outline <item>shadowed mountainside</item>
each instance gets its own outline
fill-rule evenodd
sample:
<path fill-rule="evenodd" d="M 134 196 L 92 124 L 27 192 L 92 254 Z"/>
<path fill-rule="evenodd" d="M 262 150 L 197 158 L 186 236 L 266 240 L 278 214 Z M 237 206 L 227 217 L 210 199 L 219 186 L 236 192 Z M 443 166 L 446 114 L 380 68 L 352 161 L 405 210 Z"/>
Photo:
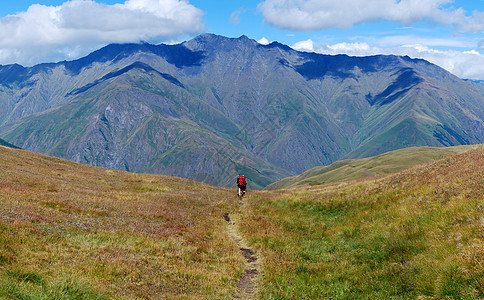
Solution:
<path fill-rule="evenodd" d="M 16 146 L 11 144 L 7 142 L 2 139 L 0 139 L 0 145 L 3 146 L 9 147 L 12 148 L 19 148 L 17 147 Z"/>
<path fill-rule="evenodd" d="M 279 43 L 261 45 L 245 36 L 235 39 L 206 34 L 178 45 L 124 44 L 109 45 L 79 60 L 52 64 L 43 64 L 29 68 L 16 65 L 0 67 L 0 137 L 22 148 L 93 165 L 142 173 L 154 173 L 184 177 L 221 186 L 232 186 L 236 174 L 243 173 L 249 178 L 251 188 L 262 188 L 277 180 L 298 174 L 316 166 L 328 165 L 342 158 L 366 157 L 410 146 L 447 146 L 482 143 L 484 139 L 484 93 L 477 83 L 462 80 L 440 68 L 423 60 L 394 56 L 351 57 L 344 55 L 333 56 L 299 52 Z"/>

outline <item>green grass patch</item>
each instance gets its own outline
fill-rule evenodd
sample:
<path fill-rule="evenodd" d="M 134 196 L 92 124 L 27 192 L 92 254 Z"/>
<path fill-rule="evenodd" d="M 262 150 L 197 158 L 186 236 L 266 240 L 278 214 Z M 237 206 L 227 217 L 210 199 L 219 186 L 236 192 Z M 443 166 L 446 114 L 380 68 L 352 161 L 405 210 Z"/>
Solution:
<path fill-rule="evenodd" d="M 484 270 L 483 259 L 484 241 L 482 237 L 482 216 L 484 152 L 483 148 L 444 159 L 433 164 L 415 168 L 376 180 L 357 182 L 340 187 L 332 186 L 314 188 L 298 188 L 284 191 L 262 192 L 250 198 L 243 220 L 242 230 L 252 244 L 264 256 L 265 268 L 259 296 L 264 299 L 385 299 L 400 298 L 405 299 L 422 297 L 460 299 L 479 299 L 484 297 Z"/>
<path fill-rule="evenodd" d="M 98 300 L 105 299 L 110 299 L 106 296 L 95 292 L 89 285 L 78 282 L 72 279 L 64 278 L 47 281 L 39 275 L 35 273 L 22 271 L 16 271 L 8 272 L 2 277 L 0 277 L 0 297 L 7 299 L 46 299 L 76 299 L 80 300 L 85 299 L 94 299 Z"/>

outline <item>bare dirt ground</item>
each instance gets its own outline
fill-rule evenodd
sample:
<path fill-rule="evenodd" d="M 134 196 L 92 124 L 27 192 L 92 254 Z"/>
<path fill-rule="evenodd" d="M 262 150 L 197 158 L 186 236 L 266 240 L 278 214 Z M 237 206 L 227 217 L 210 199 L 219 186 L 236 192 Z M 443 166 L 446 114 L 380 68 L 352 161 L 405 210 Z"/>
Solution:
<path fill-rule="evenodd" d="M 238 283 L 238 292 L 234 299 L 253 299 L 257 293 L 259 276 L 261 271 L 261 266 L 260 259 L 253 249 L 249 247 L 240 234 L 237 222 L 237 215 L 233 214 L 225 213 L 224 218 L 227 222 L 229 235 L 237 245 L 246 261 L 246 266 L 243 274 Z"/>

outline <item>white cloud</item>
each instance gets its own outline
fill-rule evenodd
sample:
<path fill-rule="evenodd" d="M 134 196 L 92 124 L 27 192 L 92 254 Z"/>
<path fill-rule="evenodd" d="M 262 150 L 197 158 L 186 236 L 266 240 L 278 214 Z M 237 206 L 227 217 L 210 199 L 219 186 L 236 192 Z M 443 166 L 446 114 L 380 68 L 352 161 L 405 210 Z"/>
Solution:
<path fill-rule="evenodd" d="M 475 42 L 468 39 L 461 39 L 457 37 L 451 39 L 447 38 L 442 38 L 422 37 L 411 35 L 393 35 L 382 37 L 373 41 L 377 44 L 382 47 L 393 47 L 401 45 L 410 44 L 420 44 L 432 47 L 444 47 L 451 48 L 455 47 L 460 48 L 470 48 L 475 47 Z"/>
<path fill-rule="evenodd" d="M 484 11 L 480 12 L 476 11 L 474 11 L 472 15 L 472 17 L 465 17 L 465 21 L 458 24 L 457 23 L 457 28 L 462 31 L 475 32 L 484 32 Z"/>
<path fill-rule="evenodd" d="M 378 52 L 377 48 L 371 47 L 366 43 L 336 43 L 338 44 L 330 45 L 326 45 L 326 50 L 335 53 L 342 53 L 359 56 L 363 55 L 365 55 L 361 53 L 367 53 Z"/>
<path fill-rule="evenodd" d="M 314 43 L 311 38 L 307 40 L 301 41 L 296 43 L 291 47 L 294 49 L 300 51 L 313 52 L 314 50 Z"/>
<path fill-rule="evenodd" d="M 357 24 L 379 20 L 396 21 L 408 26 L 414 22 L 429 19 L 442 24 L 452 25 L 459 30 L 473 32 L 484 32 L 484 12 L 475 12 L 470 16 L 462 9 L 446 9 L 442 6 L 454 2 L 450 0 L 402 0 L 398 1 L 390 0 L 268 0 L 259 3 L 258 8 L 268 23 L 280 28 L 306 31 L 333 28 L 349 28 Z"/>
<path fill-rule="evenodd" d="M 268 45 L 270 43 L 268 39 L 264 37 L 261 38 L 261 39 L 257 41 L 258 43 L 264 45 Z"/>
<path fill-rule="evenodd" d="M 372 46 L 367 43 L 338 43 L 331 45 L 324 44 L 318 45 L 314 45 L 314 52 L 333 55 L 340 54 L 345 54 L 353 56 L 363 56 L 383 54 L 386 55 L 407 55 L 413 58 L 419 58 L 424 59 L 441 67 L 461 78 L 470 79 L 484 80 L 484 55 L 475 50 L 466 51 L 448 50 L 437 50 L 426 45 L 416 44 L 410 44 L 386 48 L 376 46 Z M 308 41 L 302 41 L 303 44 Z"/>
<path fill-rule="evenodd" d="M 107 5 L 88 0 L 73 0 L 66 2 L 59 6 L 31 5 L 27 11 L 0 18 L 0 63 L 4 64 L 15 62 L 30 65 L 52 59 L 71 59 L 85 54 L 103 44 L 117 42 L 137 42 L 142 40 L 167 39 L 177 36 L 202 32 L 205 28 L 201 21 L 204 12 L 183 0 L 128 0 L 123 4 Z"/>
<path fill-rule="evenodd" d="M 402 47 L 402 49 L 396 49 L 395 54 L 401 53 L 401 55 L 408 55 L 414 58 L 423 58 L 443 68 L 461 78 L 484 80 L 484 55 L 483 55 L 476 51 L 437 50 L 423 46 L 414 45 L 416 46 L 410 46 Z"/>

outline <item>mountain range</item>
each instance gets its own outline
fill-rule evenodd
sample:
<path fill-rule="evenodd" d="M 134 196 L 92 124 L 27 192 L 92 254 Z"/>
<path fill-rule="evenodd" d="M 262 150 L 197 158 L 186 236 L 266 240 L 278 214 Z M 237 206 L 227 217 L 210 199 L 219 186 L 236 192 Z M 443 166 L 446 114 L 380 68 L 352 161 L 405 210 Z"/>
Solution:
<path fill-rule="evenodd" d="M 406 57 L 381 55 L 365 57 L 333 56 L 298 51 L 276 42 L 264 46 L 246 37 L 228 38 L 211 34 L 205 34 L 183 43 L 174 45 L 128 44 L 112 44 L 100 49 L 81 59 L 26 67 L 18 65 L 0 66 L 0 138 L 21 148 L 98 166 L 141 173 L 153 173 L 183 177 L 221 186 L 233 186 L 238 172 L 248 176 L 250 188 L 262 188 L 279 179 L 299 174 L 316 166 L 328 165 L 342 158 L 361 158 L 412 146 L 448 146 L 484 143 L 484 84 L 463 80 L 424 60 Z"/>

